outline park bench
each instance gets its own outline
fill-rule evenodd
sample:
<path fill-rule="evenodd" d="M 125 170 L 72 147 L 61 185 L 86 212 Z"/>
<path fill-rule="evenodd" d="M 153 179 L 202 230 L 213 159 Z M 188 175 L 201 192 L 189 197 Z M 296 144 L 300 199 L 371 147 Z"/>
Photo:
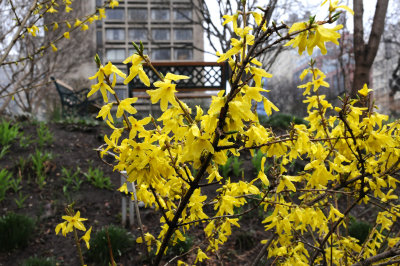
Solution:
<path fill-rule="evenodd" d="M 59 94 L 62 106 L 62 115 L 63 117 L 76 115 L 81 116 L 87 116 L 91 113 L 98 112 L 100 110 L 101 98 L 99 97 L 90 100 L 86 97 L 90 89 L 86 88 L 76 91 L 70 86 L 64 82 L 53 77 L 51 79 L 54 83 Z"/>
<path fill-rule="evenodd" d="M 210 98 L 211 96 L 216 94 L 215 91 L 226 90 L 227 81 L 229 76 L 229 66 L 227 62 L 220 63 L 212 62 L 202 62 L 189 61 L 185 62 L 153 62 L 152 64 L 156 70 L 165 75 L 169 72 L 175 74 L 190 76 L 190 79 L 184 80 L 180 80 L 176 83 L 177 97 L 182 98 L 191 98 L 195 99 L 200 98 Z M 143 68 L 150 80 L 151 85 L 150 88 L 145 86 L 137 77 L 128 84 L 129 97 L 148 98 L 150 96 L 144 92 L 147 90 L 155 88 L 153 83 L 159 79 L 154 72 L 144 63 Z M 128 65 L 128 73 L 129 71 L 130 65 Z M 214 94 L 210 93 L 214 90 Z"/>

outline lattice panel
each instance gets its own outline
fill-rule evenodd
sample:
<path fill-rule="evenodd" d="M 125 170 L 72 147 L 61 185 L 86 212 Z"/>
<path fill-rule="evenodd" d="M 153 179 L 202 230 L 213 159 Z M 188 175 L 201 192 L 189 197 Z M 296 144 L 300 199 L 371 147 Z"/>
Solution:
<path fill-rule="evenodd" d="M 153 65 L 157 70 L 165 76 L 168 72 L 175 74 L 190 76 L 190 79 L 177 81 L 176 90 L 218 90 L 225 89 L 227 73 L 226 72 L 226 65 L 222 64 L 214 65 L 216 64 L 210 64 L 194 65 L 193 63 L 185 65 L 183 62 L 178 65 L 173 65 L 171 62 L 171 65 Z M 140 81 L 138 76 L 129 83 L 129 90 L 137 91 L 150 89 Z M 155 88 L 153 84 L 155 81 L 159 80 L 155 73 L 148 67 L 144 66 L 143 67 L 150 80 L 151 84 L 151 88 Z"/>
<path fill-rule="evenodd" d="M 391 79 L 390 82 L 390 87 L 393 93 L 393 94 L 398 91 L 400 91 L 400 76 L 396 76 L 395 79 Z"/>

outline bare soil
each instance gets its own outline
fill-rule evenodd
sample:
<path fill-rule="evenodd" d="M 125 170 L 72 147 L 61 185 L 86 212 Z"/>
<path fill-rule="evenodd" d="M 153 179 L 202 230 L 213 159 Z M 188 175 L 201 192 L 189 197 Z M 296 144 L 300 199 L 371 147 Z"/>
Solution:
<path fill-rule="evenodd" d="M 10 211 L 27 215 L 36 220 L 36 231 L 27 248 L 13 250 L 12 252 L 0 253 L 0 265 L 19 265 L 25 259 L 33 256 L 44 257 L 53 257 L 62 265 L 80 265 L 71 234 L 66 238 L 61 235 L 56 235 L 54 230 L 56 225 L 62 221 L 61 216 L 65 214 L 64 208 L 72 201 L 76 202 L 74 209 L 80 211 L 82 217 L 89 219 L 84 224 L 88 227 L 93 226 L 92 234 L 103 227 L 112 224 L 121 225 L 121 193 L 116 190 L 120 183 L 120 175 L 100 160 L 95 149 L 104 143 L 102 138 L 107 132 L 107 128 L 97 125 L 93 126 L 73 124 L 49 123 L 48 126 L 54 137 L 53 143 L 45 146 L 42 150 L 53 153 L 53 158 L 45 163 L 47 182 L 41 190 L 35 181 L 35 174 L 30 157 L 38 146 L 37 142 L 32 143 L 28 148 L 20 148 L 18 141 L 13 144 L 9 153 L 0 160 L 0 169 L 4 168 L 13 173 L 13 177 L 22 176 L 22 195 L 29 196 L 20 209 L 14 200 L 20 197 L 10 189 L 7 193 L 6 199 L 0 202 L 0 216 Z M 261 246 L 260 240 L 268 237 L 260 223 L 264 215 L 256 210 L 250 214 L 241 218 L 241 228 L 233 228 L 233 235 L 227 243 L 209 260 L 202 265 L 244 265 L 250 262 L 256 255 Z M 70 192 L 70 198 L 63 193 L 62 167 L 75 171 L 79 166 L 81 170 L 80 177 L 86 180 L 84 175 L 90 167 L 100 168 L 111 180 L 113 184 L 113 190 L 101 189 L 96 187 L 85 181 L 77 192 Z M 160 214 L 151 208 L 141 208 L 141 216 L 145 231 L 158 235 Z M 144 259 L 144 248 L 137 244 L 131 251 L 123 255 L 118 265 L 147 265 L 149 261 Z M 29 136 L 33 139 L 37 139 L 36 129 L 38 125 L 34 123 L 23 122 L 20 130 L 24 136 Z M 193 237 L 194 246 L 204 240 L 201 225 L 187 233 Z M 243 166 L 246 175 L 253 175 L 253 167 L 248 159 Z M 180 260 L 194 262 L 197 253 L 196 249 Z M 139 235 L 138 225 L 126 228 L 137 238 Z M 170 254 L 165 259 L 165 263 L 175 256 L 180 254 Z M 25 160 L 26 167 L 21 169 L 19 160 Z M 209 188 L 207 194 L 213 191 Z M 172 265 L 177 264 L 175 259 Z M 249 155 L 244 158 L 250 159 Z"/>

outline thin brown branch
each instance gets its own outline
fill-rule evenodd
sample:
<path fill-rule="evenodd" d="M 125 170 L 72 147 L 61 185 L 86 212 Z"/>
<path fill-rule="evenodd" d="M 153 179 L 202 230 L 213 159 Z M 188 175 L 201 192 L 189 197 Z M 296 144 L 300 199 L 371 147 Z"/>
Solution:
<path fill-rule="evenodd" d="M 381 260 L 386 259 L 392 257 L 399 256 L 400 254 L 400 248 L 398 247 L 396 247 L 389 250 L 374 256 L 368 258 L 358 262 L 354 264 L 351 265 L 354 266 L 363 266 L 372 265 L 372 264 Z M 383 265 L 391 265 L 391 264 L 380 264 Z M 393 266 L 394 263 L 392 263 Z"/>
<path fill-rule="evenodd" d="M 163 217 L 164 217 L 165 221 L 168 226 L 171 226 L 171 222 L 170 221 L 166 215 L 165 211 L 162 205 L 161 204 L 157 194 L 156 193 L 153 187 L 151 186 L 150 185 L 150 189 L 158 205 Z"/>

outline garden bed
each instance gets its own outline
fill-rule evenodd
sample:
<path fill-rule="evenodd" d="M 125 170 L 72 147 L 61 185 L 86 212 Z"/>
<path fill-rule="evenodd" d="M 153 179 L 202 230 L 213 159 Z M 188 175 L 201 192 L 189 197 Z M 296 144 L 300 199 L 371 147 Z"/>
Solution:
<path fill-rule="evenodd" d="M 120 176 L 100 160 L 95 149 L 103 143 L 103 137 L 107 132 L 107 128 L 91 123 L 52 123 L 46 124 L 34 122 L 23 122 L 11 124 L 19 128 L 18 135 L 11 144 L 7 152 L 0 160 L 0 169 L 6 169 L 14 183 L 7 190 L 4 198 L 0 203 L 1 214 L 5 215 L 12 212 L 26 215 L 35 221 L 35 228 L 32 236 L 25 247 L 20 247 L 0 253 L 0 265 L 21 265 L 24 260 L 31 257 L 50 258 L 62 265 L 80 265 L 71 233 L 65 237 L 55 234 L 55 226 L 63 221 L 61 217 L 65 214 L 65 208 L 69 203 L 74 202 L 74 210 L 80 211 L 81 217 L 88 218 L 84 225 L 88 228 L 93 227 L 92 236 L 103 227 L 111 225 L 121 226 L 121 194 L 117 189 L 120 183 Z M 260 222 L 264 214 L 256 211 L 242 218 L 247 220 L 242 227 L 234 231 L 230 240 L 207 264 L 219 264 L 221 260 L 230 265 L 242 265 L 252 260 L 261 245 L 259 241 L 267 236 Z M 188 243 L 181 243 L 167 254 L 166 261 L 191 249 L 195 244 L 204 239 L 202 228 L 200 225 L 196 230 L 188 232 Z M 123 265 L 138 265 L 147 264 L 144 247 L 134 244 L 131 249 L 122 256 L 119 263 Z M 141 208 L 141 216 L 145 231 L 155 234 L 159 231 L 159 214 L 153 208 Z M 234 177 L 231 167 L 226 170 L 232 178 L 241 178 L 243 170 L 246 175 L 254 175 L 254 165 L 248 160 L 239 167 L 239 176 Z M 132 228 L 127 228 L 135 240 L 139 235 L 139 231 L 136 225 Z M 187 255 L 183 260 L 188 261 L 194 260 L 196 251 Z M 102 184 L 107 187 L 108 177 L 111 183 L 109 188 L 101 188 Z M 43 167 L 41 173 L 37 169 L 40 163 Z M 243 159 L 251 159 L 250 154 L 246 154 Z M 37 174 L 42 174 L 43 180 L 39 179 Z M 71 180 L 68 184 L 67 177 Z M 90 182 L 88 176 L 92 176 Z"/>

